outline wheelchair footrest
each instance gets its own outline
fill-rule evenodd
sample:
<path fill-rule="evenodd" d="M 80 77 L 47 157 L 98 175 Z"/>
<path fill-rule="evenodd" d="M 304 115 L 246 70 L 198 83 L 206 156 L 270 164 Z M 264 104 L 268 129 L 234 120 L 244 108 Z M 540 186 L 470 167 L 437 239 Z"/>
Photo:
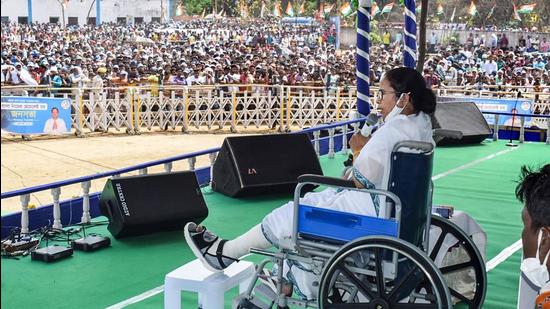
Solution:
<path fill-rule="evenodd" d="M 268 300 L 273 301 L 277 298 L 277 293 L 270 287 L 265 284 L 262 283 L 262 284 L 257 285 L 254 289 L 255 296 L 261 295 L 263 297 Z"/>

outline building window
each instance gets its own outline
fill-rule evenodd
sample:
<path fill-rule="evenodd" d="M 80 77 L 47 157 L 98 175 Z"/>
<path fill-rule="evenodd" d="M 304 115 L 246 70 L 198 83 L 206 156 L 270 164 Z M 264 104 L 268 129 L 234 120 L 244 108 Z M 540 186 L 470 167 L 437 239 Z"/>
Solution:
<path fill-rule="evenodd" d="M 26 16 L 19 16 L 18 19 L 18 23 L 21 24 L 28 24 L 28 17 Z"/>
<path fill-rule="evenodd" d="M 96 25 L 96 17 L 88 17 L 87 21 L 87 25 Z"/>
<path fill-rule="evenodd" d="M 126 24 L 127 22 L 126 17 L 117 17 L 117 23 L 120 24 Z"/>
<path fill-rule="evenodd" d="M 134 23 L 137 24 L 142 24 L 144 22 L 144 18 L 142 17 L 135 17 L 134 19 Z"/>
<path fill-rule="evenodd" d="M 56 24 L 59 22 L 59 17 L 49 17 L 49 23 Z"/>
<path fill-rule="evenodd" d="M 161 18 L 159 17 L 152 17 L 151 20 L 151 22 L 157 23 L 161 23 Z"/>
<path fill-rule="evenodd" d="M 10 22 L 9 17 L 7 16 L 1 16 L 1 23 L 4 24 L 9 24 Z"/>
<path fill-rule="evenodd" d="M 79 24 L 78 21 L 78 17 L 68 17 L 68 25 L 71 26 L 75 26 Z"/>

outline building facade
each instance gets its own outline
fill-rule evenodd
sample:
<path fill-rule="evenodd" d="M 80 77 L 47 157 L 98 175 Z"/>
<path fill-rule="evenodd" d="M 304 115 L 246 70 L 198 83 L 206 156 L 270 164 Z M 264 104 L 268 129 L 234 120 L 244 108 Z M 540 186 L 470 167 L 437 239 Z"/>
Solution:
<path fill-rule="evenodd" d="M 37 22 L 40 23 L 61 23 L 65 22 L 66 25 L 79 25 L 94 24 L 98 25 L 107 22 L 114 22 L 127 24 L 149 22 L 166 22 L 172 17 L 175 0 L 1 0 L 1 16 L 2 22 L 29 23 Z"/>

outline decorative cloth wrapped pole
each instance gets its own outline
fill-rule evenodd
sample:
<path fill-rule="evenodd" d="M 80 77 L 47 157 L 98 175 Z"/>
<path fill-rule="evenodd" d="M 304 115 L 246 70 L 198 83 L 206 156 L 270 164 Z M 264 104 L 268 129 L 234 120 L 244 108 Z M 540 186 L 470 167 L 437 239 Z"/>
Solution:
<path fill-rule="evenodd" d="M 370 95 L 369 91 L 370 77 L 369 37 L 372 0 L 359 0 L 359 3 L 357 19 L 357 38 L 356 61 L 357 65 L 356 69 L 357 83 L 357 111 L 363 115 L 368 115 L 370 112 Z"/>
<path fill-rule="evenodd" d="M 405 67 L 414 68 L 416 67 L 417 57 L 416 28 L 417 30 L 416 14 L 415 10 L 416 6 L 416 0 L 405 0 L 405 28 L 404 43 L 405 41 L 404 50 L 404 63 Z"/>

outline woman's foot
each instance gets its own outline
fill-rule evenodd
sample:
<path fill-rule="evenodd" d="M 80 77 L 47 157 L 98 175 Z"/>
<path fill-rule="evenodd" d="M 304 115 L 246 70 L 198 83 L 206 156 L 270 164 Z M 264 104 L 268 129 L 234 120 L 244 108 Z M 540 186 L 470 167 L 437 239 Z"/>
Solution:
<path fill-rule="evenodd" d="M 223 246 L 227 240 L 224 240 L 209 231 L 203 226 L 198 225 L 193 222 L 190 222 L 186 224 L 184 232 L 186 241 L 194 254 L 203 264 L 206 268 L 213 272 L 218 272 L 223 270 L 233 263 L 239 260 L 234 258 L 223 255 Z"/>

